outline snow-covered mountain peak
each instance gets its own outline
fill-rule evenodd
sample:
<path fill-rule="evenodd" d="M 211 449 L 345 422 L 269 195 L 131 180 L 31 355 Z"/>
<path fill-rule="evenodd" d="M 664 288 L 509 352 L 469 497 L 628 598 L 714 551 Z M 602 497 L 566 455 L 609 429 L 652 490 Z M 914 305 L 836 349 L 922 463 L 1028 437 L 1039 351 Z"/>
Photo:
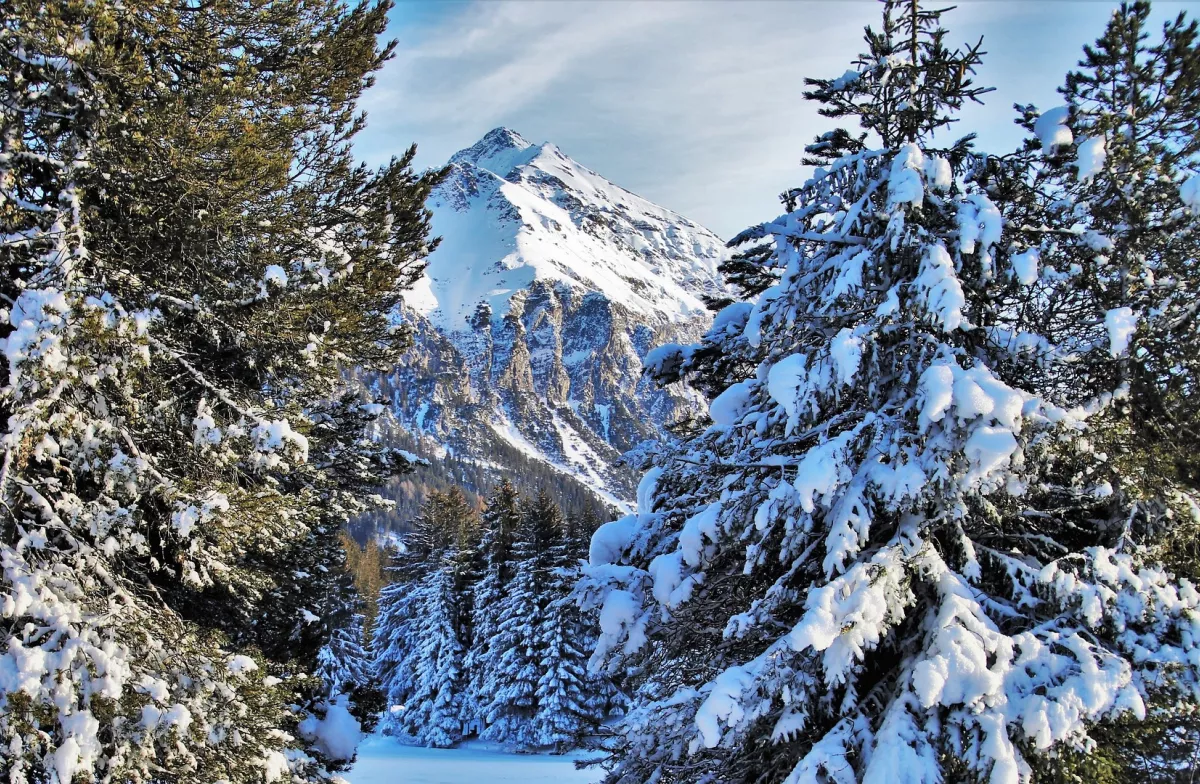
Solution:
<path fill-rule="evenodd" d="M 376 391 L 390 398 L 396 427 L 439 450 L 515 478 L 533 491 L 531 466 L 543 465 L 564 483 L 615 507 L 629 508 L 637 482 L 618 456 L 662 435 L 666 425 L 702 410 L 697 394 L 679 384 L 661 390 L 641 374 L 647 351 L 664 343 L 692 343 L 702 335 L 712 320 L 702 297 L 722 289 L 717 267 L 726 252 L 721 239 L 697 224 L 617 186 L 548 143 L 534 144 L 507 128 L 497 128 L 451 158 L 448 176 L 429 197 L 434 233 L 443 238 L 416 289 L 406 295 L 406 313 L 418 345 L 394 371 L 374 381 Z"/>
<path fill-rule="evenodd" d="M 503 178 L 514 167 L 525 163 L 538 152 L 536 146 L 511 129 L 499 127 L 490 131 L 472 146 L 457 152 L 449 158 L 449 163 L 463 165 L 469 164 L 494 173 Z"/>
<path fill-rule="evenodd" d="M 505 318 L 513 295 L 540 280 L 582 294 L 600 292 L 608 300 L 657 324 L 704 318 L 703 296 L 722 287 L 716 267 L 726 252 L 721 240 L 703 227 L 615 185 L 546 142 L 536 146 L 511 129 L 497 127 L 472 146 L 451 156 L 451 173 L 430 199 L 434 231 L 444 239 L 430 259 L 425 277 L 406 301 L 449 335 L 466 331 L 480 303 L 488 305 L 495 320 Z"/>

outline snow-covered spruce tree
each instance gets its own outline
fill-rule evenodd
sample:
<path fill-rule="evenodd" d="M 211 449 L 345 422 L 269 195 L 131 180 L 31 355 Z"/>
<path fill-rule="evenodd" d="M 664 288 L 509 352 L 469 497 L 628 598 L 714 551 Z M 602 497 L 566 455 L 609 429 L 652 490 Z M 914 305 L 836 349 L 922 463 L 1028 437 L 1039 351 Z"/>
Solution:
<path fill-rule="evenodd" d="M 415 628 L 409 643 L 413 651 L 405 674 L 410 682 L 406 691 L 393 697 L 401 700 L 402 710 L 390 714 L 390 726 L 400 733 L 418 738 L 426 745 L 436 747 L 450 746 L 462 739 L 461 700 L 463 683 L 462 660 L 464 650 L 456 632 L 458 618 L 452 566 L 449 562 L 435 565 L 412 589 L 410 599 L 416 609 Z"/>
<path fill-rule="evenodd" d="M 277 588 L 319 594 L 338 564 L 316 554 L 340 520 L 361 508 L 363 491 L 398 462 L 361 434 L 373 410 L 340 392 L 343 364 L 391 364 L 405 343 L 386 318 L 429 247 L 424 199 L 437 177 L 414 177 L 405 158 L 375 172 L 353 166 L 347 143 L 359 127 L 353 104 L 387 53 L 375 47 L 387 6 L 217 1 L 199 9 L 164 3 L 16 2 L 0 16 L 0 348 L 0 502 L 0 746 L 10 781 L 147 781 L 168 773 L 177 782 L 318 780 L 324 773 L 292 734 L 302 716 L 286 709 L 296 694 L 315 690 L 311 679 L 293 677 L 283 692 L 256 648 L 277 653 L 302 615 Z M 288 669 L 311 671 L 320 638 L 313 634 Z M 321 566 L 301 578 L 299 562 Z"/>
<path fill-rule="evenodd" d="M 380 726 L 388 733 L 410 736 L 429 746 L 447 747 L 463 738 L 462 699 L 465 685 L 464 652 L 465 559 L 460 554 L 471 550 L 477 517 L 459 489 L 431 493 L 405 542 L 406 549 L 394 568 L 397 580 L 382 590 L 379 603 L 379 615 L 372 639 L 377 672 L 388 707 Z"/>
<path fill-rule="evenodd" d="M 583 616 L 571 591 L 580 577 L 583 551 L 579 520 L 563 520 L 562 536 L 550 548 L 551 567 L 543 593 L 544 608 L 535 632 L 535 645 L 541 656 L 540 672 L 535 693 L 537 710 L 534 720 L 538 746 L 551 747 L 560 752 L 577 746 L 585 735 L 595 730 L 605 718 L 614 695 L 611 683 L 607 677 L 588 673 L 588 659 L 596 640 L 593 622 Z"/>
<path fill-rule="evenodd" d="M 382 591 L 379 598 L 379 611 L 371 636 L 371 653 L 376 677 L 384 694 L 386 709 L 381 724 L 384 731 L 395 731 L 402 719 L 397 715 L 405 709 L 404 699 L 411 692 L 414 674 L 419 606 L 415 599 L 416 581 L 402 578 L 392 581 Z"/>
<path fill-rule="evenodd" d="M 349 694 L 356 689 L 369 685 L 374 679 L 372 660 L 363 645 L 364 633 L 364 616 L 355 612 L 343 624 L 336 627 L 317 654 L 317 673 L 330 694 Z"/>
<path fill-rule="evenodd" d="M 980 50 L 947 51 L 938 12 L 887 2 L 882 30 L 867 32 L 868 51 L 841 78 L 809 81 L 825 115 L 857 118 L 865 133 L 830 132 L 806 149 L 819 167 L 806 186 L 784 195 L 789 212 L 734 239 L 734 245 L 771 238 L 740 258 L 761 270 L 742 277 L 761 294 L 723 309 L 701 346 L 661 350 L 647 362 L 661 378 L 688 372 L 719 395 L 710 403 L 712 425 L 653 466 L 639 486 L 637 514 L 606 524 L 592 537 L 589 568 L 578 590 L 586 607 L 599 607 L 601 635 L 592 663 L 630 672 L 639 691 L 608 781 L 908 782 L 1028 780 L 1039 760 L 1061 748 L 1087 751 L 1091 724 L 1125 714 L 1143 715 L 1147 698 L 1195 701 L 1197 591 L 1179 583 L 1103 523 L 1112 497 L 1092 475 L 1105 464 L 1087 445 L 1087 410 L 1066 410 L 1022 380 L 1042 378 L 1043 342 L 1009 306 L 1008 290 L 1023 278 L 1025 235 L 1005 221 L 983 185 L 994 162 L 972 153 L 970 136 L 946 150 L 931 149 L 931 133 L 952 123 L 955 110 L 983 92 L 970 81 Z"/>
<path fill-rule="evenodd" d="M 1127 512 L 1131 535 L 1158 527 L 1169 510 L 1187 515 L 1188 501 L 1200 481 L 1200 463 L 1193 447 L 1200 435 L 1200 406 L 1195 395 L 1200 374 L 1200 320 L 1193 291 L 1200 287 L 1200 175 L 1200 139 L 1193 120 L 1200 110 L 1200 30 L 1182 14 L 1165 24 L 1157 41 L 1149 41 L 1149 2 L 1133 2 L 1115 10 L 1107 28 L 1060 90 L 1068 105 L 1038 114 L 1026 106 L 1027 122 L 1039 139 L 1026 145 L 1040 163 L 1038 183 L 1046 206 L 1027 255 L 1049 267 L 1041 285 L 1053 294 L 1047 319 L 1060 329 L 1072 328 L 1074 361 L 1063 365 L 1060 383 L 1082 401 L 1101 392 L 1115 393 L 1115 400 L 1096 418 L 1106 426 L 1093 425 L 1093 441 L 1112 456 L 1115 512 Z M 1176 565 L 1194 572 L 1196 549 L 1191 544 Z"/>
<path fill-rule="evenodd" d="M 464 661 L 467 681 L 463 702 L 463 723 L 482 731 L 486 724 L 487 708 L 497 696 L 489 690 L 496 685 L 491 673 L 498 667 L 500 651 L 494 643 L 500 629 L 500 616 L 507 593 L 507 584 L 512 579 L 516 564 L 512 550 L 514 538 L 521 521 L 520 498 L 513 484 L 505 479 L 493 491 L 481 516 L 481 538 L 475 554 L 475 573 L 470 590 L 472 614 L 470 645 Z"/>
<path fill-rule="evenodd" d="M 1020 154 L 1024 166 L 1015 167 L 1022 186 L 1032 186 L 1031 208 L 1021 216 L 1030 295 L 1020 306 L 1038 315 L 1057 352 L 1071 355 L 1071 362 L 1047 362 L 1051 380 L 1066 401 L 1099 409 L 1089 418 L 1089 441 L 1109 458 L 1094 478 L 1112 487 L 1111 502 L 1095 514 L 1121 535 L 1153 549 L 1175 573 L 1200 578 L 1194 514 L 1200 467 L 1194 446 L 1200 436 L 1200 404 L 1196 395 L 1200 361 L 1200 325 L 1194 293 L 1200 286 L 1200 220 L 1200 142 L 1194 119 L 1200 111 L 1200 53 L 1197 24 L 1180 15 L 1167 21 L 1152 39 L 1149 2 L 1122 4 L 1060 91 L 1067 105 L 1039 113 L 1025 106 L 1025 124 L 1035 135 Z M 1171 714 L 1169 704 L 1157 706 L 1135 730 L 1130 721 L 1095 736 L 1116 766 L 1132 768 L 1126 775 L 1159 778 L 1163 769 L 1195 754 L 1197 731 L 1195 719 Z"/>
<path fill-rule="evenodd" d="M 562 538 L 562 514 L 548 494 L 542 492 L 523 507 L 519 527 L 513 540 L 512 553 L 516 566 L 501 604 L 496 633 L 490 642 L 495 651 L 491 657 L 482 692 L 492 696 L 485 709 L 486 728 L 482 737 L 500 742 L 518 750 L 528 750 L 537 746 L 539 736 L 534 720 L 537 713 L 537 692 L 542 663 L 538 632 L 546 605 L 546 590 L 554 564 L 553 546 Z"/>

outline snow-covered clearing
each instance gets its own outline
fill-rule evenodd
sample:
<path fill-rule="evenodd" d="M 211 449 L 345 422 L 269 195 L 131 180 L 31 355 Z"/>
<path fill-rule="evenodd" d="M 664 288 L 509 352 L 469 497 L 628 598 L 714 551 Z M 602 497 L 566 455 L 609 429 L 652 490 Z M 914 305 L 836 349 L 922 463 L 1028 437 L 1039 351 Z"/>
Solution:
<path fill-rule="evenodd" d="M 352 784 L 593 784 L 603 776 L 600 769 L 576 770 L 573 761 L 584 756 L 580 754 L 554 755 L 523 755 L 503 753 L 486 744 L 472 743 L 458 749 L 436 749 L 404 745 L 393 738 L 377 734 L 366 738 L 359 747 L 356 764 L 343 776 Z"/>

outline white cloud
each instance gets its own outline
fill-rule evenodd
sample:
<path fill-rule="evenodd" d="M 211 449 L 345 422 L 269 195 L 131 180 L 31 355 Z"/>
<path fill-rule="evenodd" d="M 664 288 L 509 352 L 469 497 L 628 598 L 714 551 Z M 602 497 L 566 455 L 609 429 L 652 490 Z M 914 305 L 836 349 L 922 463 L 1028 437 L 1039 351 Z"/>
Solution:
<path fill-rule="evenodd" d="M 729 236 L 749 224 L 772 218 L 779 212 L 777 194 L 802 182 L 802 145 L 834 124 L 803 99 L 804 76 L 840 75 L 863 46 L 861 28 L 879 22 L 878 2 L 828 2 L 614 2 L 486 2 L 446 6 L 434 18 L 408 24 L 399 19 L 393 32 L 400 40 L 396 58 L 386 66 L 364 103 L 371 120 L 357 150 L 375 163 L 417 141 L 422 165 L 437 165 L 496 125 L 508 125 L 532 140 L 551 140 L 569 155 L 617 183 Z M 978 81 L 984 84 L 1006 83 L 984 109 L 973 109 L 958 131 L 980 130 L 982 140 L 1007 150 L 1017 139 L 1010 108 L 1013 101 L 1048 103 L 1082 43 L 1100 32 L 1109 7 L 1104 3 L 971 2 L 948 16 L 952 41 L 974 40 L 986 32 L 990 54 Z"/>

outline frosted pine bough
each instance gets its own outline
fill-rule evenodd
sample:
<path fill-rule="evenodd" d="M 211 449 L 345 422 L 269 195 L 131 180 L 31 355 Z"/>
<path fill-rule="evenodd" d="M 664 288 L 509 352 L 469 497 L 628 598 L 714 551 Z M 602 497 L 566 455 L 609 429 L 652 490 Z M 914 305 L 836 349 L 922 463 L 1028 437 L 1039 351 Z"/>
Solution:
<path fill-rule="evenodd" d="M 951 56 L 928 37 L 938 15 L 919 18 L 921 49 L 909 52 L 910 29 L 889 18 L 855 78 L 815 83 L 813 96 L 858 117 L 883 140 L 879 150 L 831 133 L 808 149 L 831 159 L 793 198 L 792 211 L 734 240 L 769 240 L 761 256 L 766 283 L 754 302 L 729 304 L 700 346 L 663 348 L 646 362 L 664 376 L 692 371 L 719 393 L 710 405 L 713 424 L 645 474 L 636 513 L 597 530 L 579 596 L 598 613 L 601 633 L 592 666 L 632 672 L 642 689 L 609 781 L 932 782 L 963 778 L 1002 783 L 1030 780 L 1035 756 L 1089 747 L 1088 725 L 1124 714 L 1143 718 L 1149 698 L 1196 700 L 1200 593 L 1145 560 L 1142 552 L 1102 524 L 1113 496 L 1105 460 L 1087 445 L 1088 419 L 1113 401 L 1112 393 L 1067 410 L 1029 384 L 1058 354 L 1008 303 L 1037 277 L 1038 257 L 989 196 L 987 162 L 962 143 L 942 151 L 928 148 L 928 134 L 961 100 L 928 64 Z M 1069 144 L 1064 114 L 1040 129 L 1053 145 Z M 918 93 L 930 99 L 915 122 L 907 113 Z"/>

